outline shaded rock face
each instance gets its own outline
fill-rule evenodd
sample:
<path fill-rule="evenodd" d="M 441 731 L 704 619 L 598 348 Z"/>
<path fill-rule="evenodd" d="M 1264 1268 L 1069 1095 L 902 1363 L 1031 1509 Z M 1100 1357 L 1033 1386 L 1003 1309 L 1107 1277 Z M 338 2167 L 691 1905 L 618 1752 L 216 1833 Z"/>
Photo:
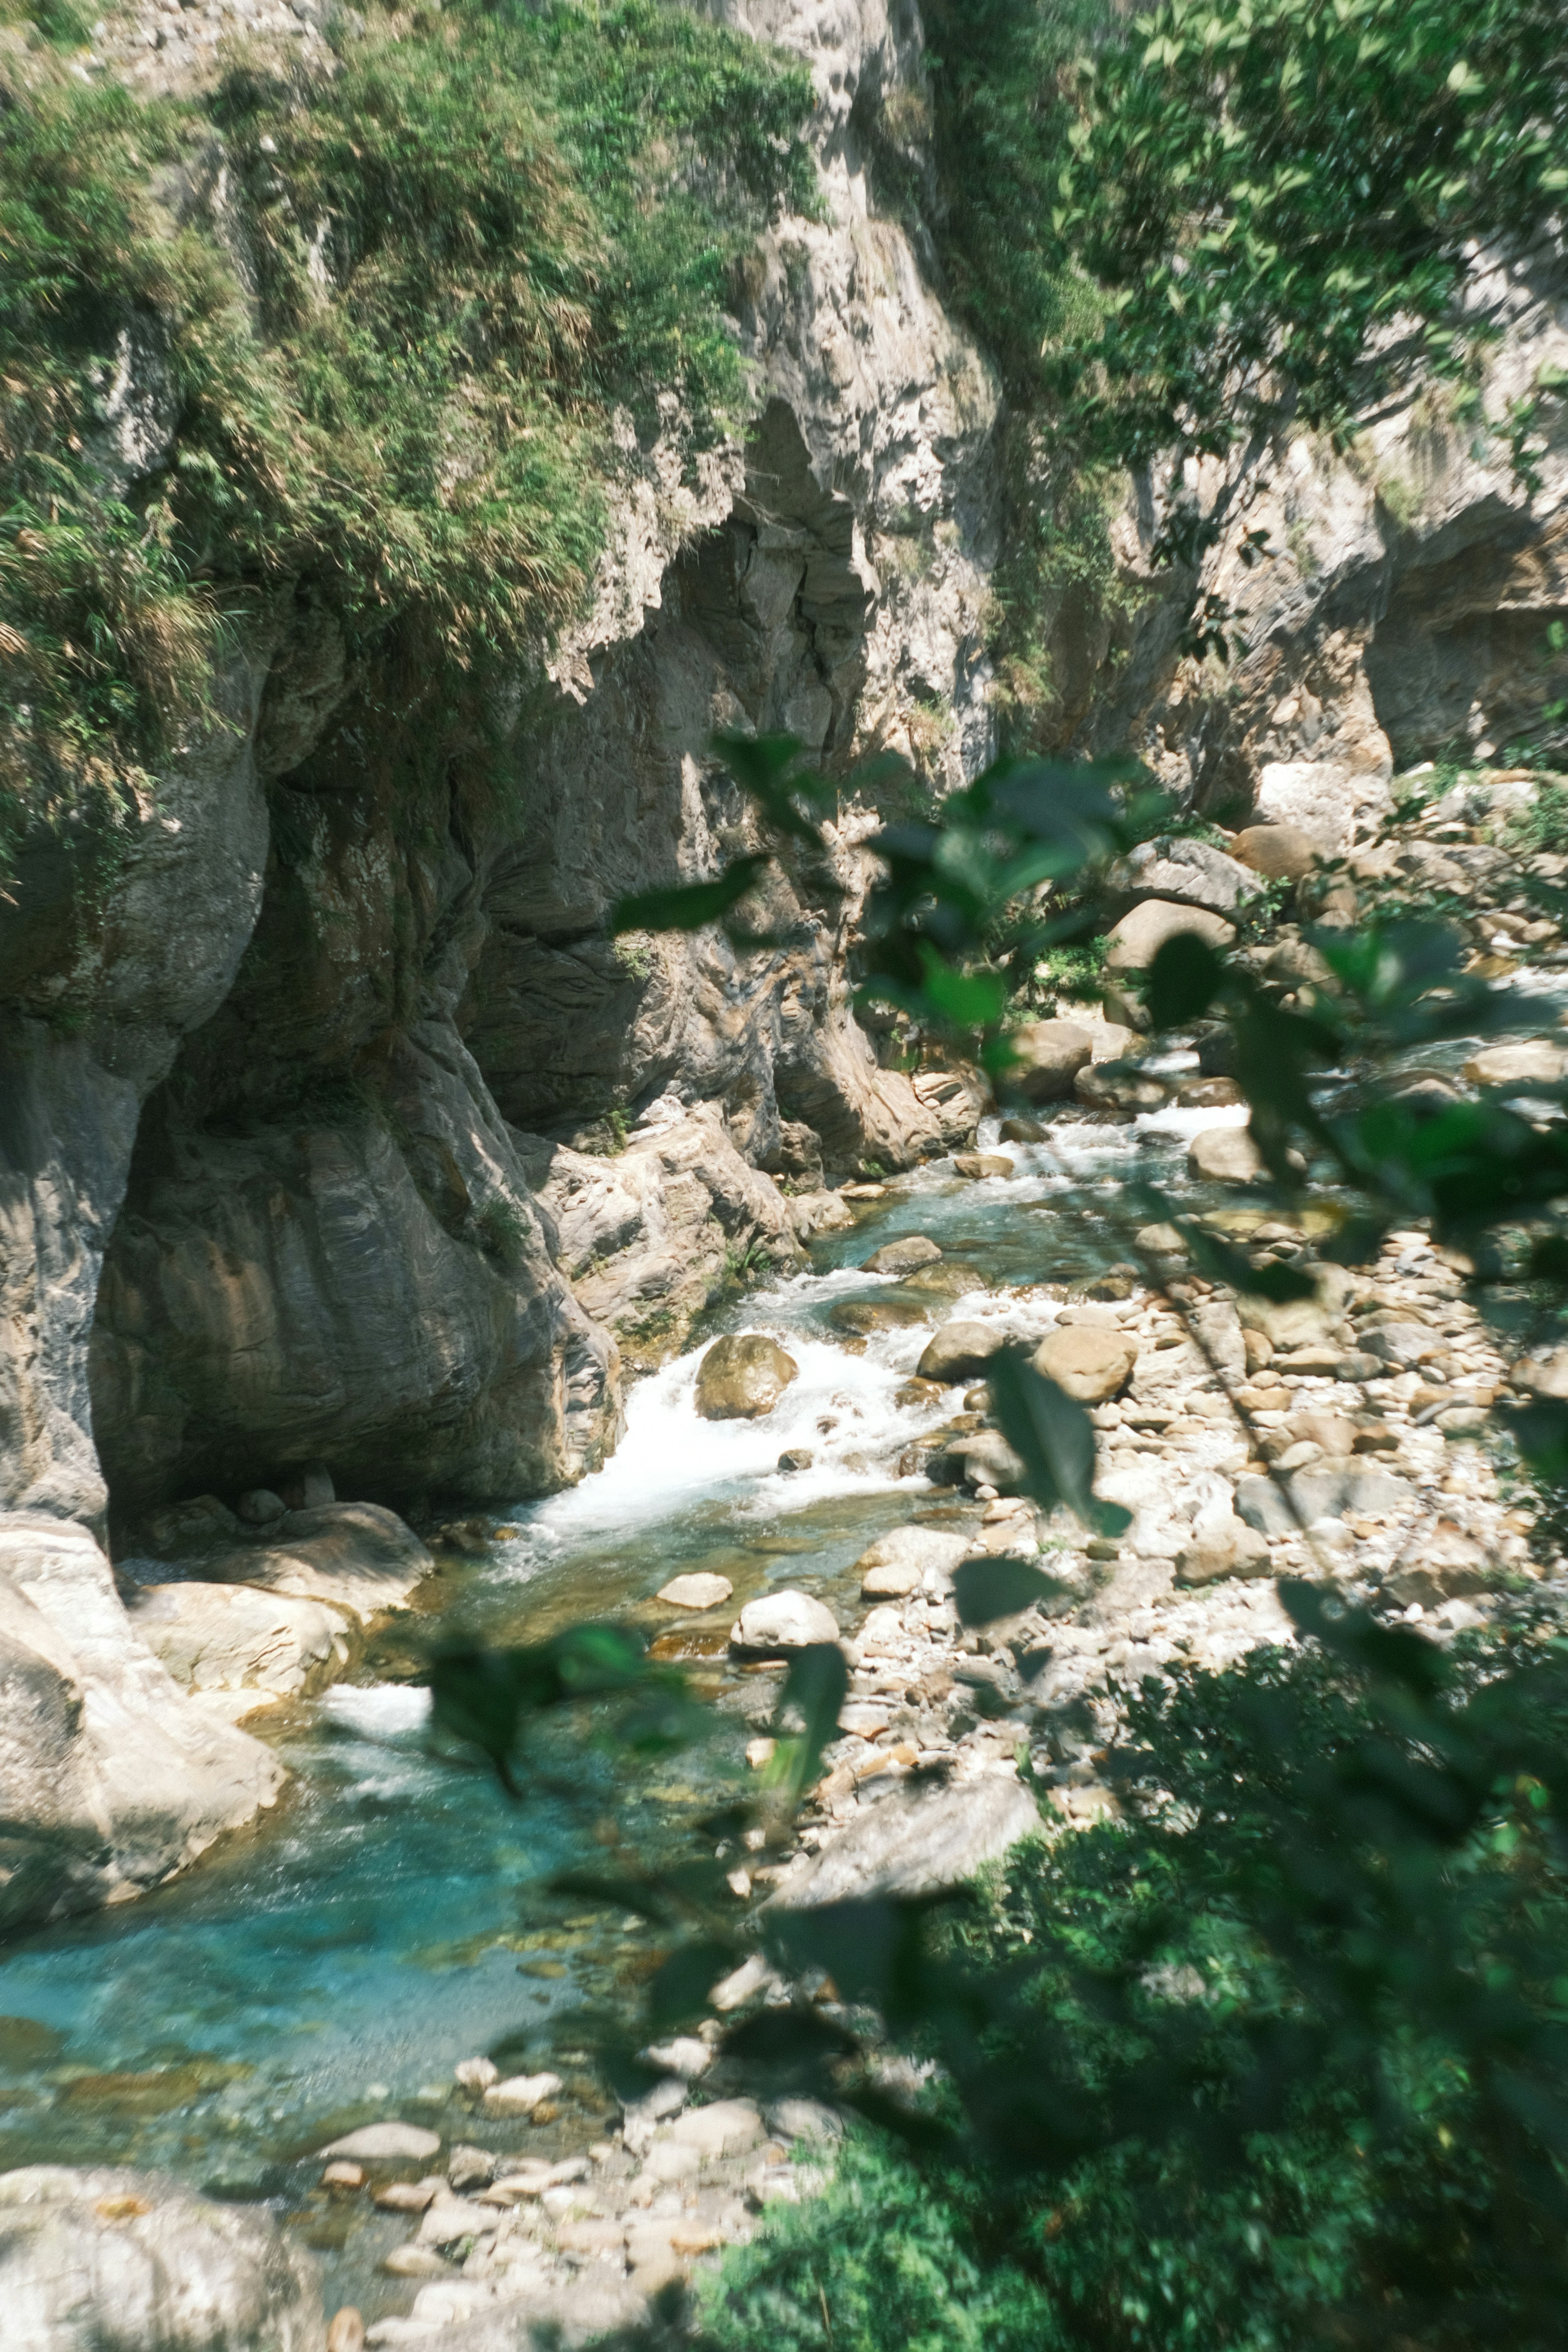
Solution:
<path fill-rule="evenodd" d="M 868 1158 L 896 1167 L 941 1148 L 946 1127 L 901 1074 L 882 1070 L 851 1013 L 847 953 L 868 876 L 858 846 L 874 820 L 853 811 L 829 830 L 826 856 L 793 852 L 756 898 L 756 923 L 780 943 L 763 952 L 740 952 L 719 932 L 606 940 L 604 918 L 620 895 L 700 877 L 737 850 L 761 845 L 750 808 L 707 749 L 716 729 L 794 732 L 831 762 L 857 750 L 877 580 L 861 551 L 859 516 L 848 496 L 821 489 L 795 413 L 778 399 L 767 407 L 749 446 L 744 488 L 730 520 L 674 562 L 637 635 L 595 656 L 592 690 L 580 705 L 565 694 L 540 736 L 513 844 L 498 856 L 484 893 L 489 926 L 463 1013 L 468 1042 L 510 1124 L 538 1130 L 652 1100 L 669 1087 L 721 1103 L 736 1147 L 756 1165 L 780 1165 L 788 1125 L 814 1131 L 829 1166 L 852 1167 Z"/>
<path fill-rule="evenodd" d="M 0 2305 L 5 2312 L 6 2343 L 17 2352 L 323 2352 L 327 2340 L 320 2281 L 310 2258 L 264 2210 L 213 2203 L 164 2176 L 115 2168 L 37 2166 L 0 2175 Z"/>
<path fill-rule="evenodd" d="M 41 1515 L 13 1513 L 0 1522 L 0 1930 L 152 1886 L 273 1800 L 285 1776 L 272 1753 L 237 1729 L 195 1706 L 130 1625 L 103 1551 L 88 1528 Z"/>
<path fill-rule="evenodd" d="M 1188 488 L 1220 530 L 1200 572 L 1184 574 L 1180 593 L 1219 594 L 1232 606 L 1243 651 L 1227 665 L 1222 689 L 1179 649 L 1175 599 L 1156 593 L 1146 605 L 1118 677 L 1064 625 L 1061 655 L 1079 673 L 1067 700 L 1076 711 L 1093 705 L 1083 740 L 1108 748 L 1138 745 L 1165 784 L 1236 824 L 1255 817 L 1297 828 L 1319 849 L 1336 853 L 1388 812 L 1392 772 L 1456 752 L 1483 761 L 1518 740 L 1560 743 L 1562 722 L 1542 733 L 1543 706 L 1563 696 L 1566 664 L 1549 641 L 1549 625 L 1568 609 L 1568 443 L 1556 412 L 1541 425 L 1535 490 L 1513 476 L 1506 419 L 1511 404 L 1531 399 L 1544 369 L 1568 362 L 1568 289 L 1561 265 L 1537 255 L 1508 268 L 1486 266 L 1471 282 L 1471 308 L 1501 330 L 1481 373 L 1485 430 L 1456 415 L 1441 388 L 1424 388 L 1388 402 L 1343 457 L 1305 432 L 1289 431 L 1275 445 L 1191 468 Z M 1148 559 L 1162 515 L 1145 480 L 1112 531 L 1119 562 L 1128 581 L 1158 591 Z M 1248 569 L 1240 559 L 1245 533 L 1268 531 L 1273 555 Z"/>

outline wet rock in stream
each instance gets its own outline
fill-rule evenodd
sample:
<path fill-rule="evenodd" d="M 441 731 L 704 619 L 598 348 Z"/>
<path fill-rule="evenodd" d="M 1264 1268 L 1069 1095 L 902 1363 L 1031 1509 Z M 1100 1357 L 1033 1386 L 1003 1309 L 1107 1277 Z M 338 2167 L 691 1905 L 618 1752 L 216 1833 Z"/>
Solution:
<path fill-rule="evenodd" d="M 798 1378 L 798 1365 L 776 1342 L 759 1333 L 721 1338 L 706 1351 L 699 1370 L 696 1392 L 696 1410 L 702 1418 L 713 1421 L 760 1418 L 772 1411 L 787 1388 Z"/>

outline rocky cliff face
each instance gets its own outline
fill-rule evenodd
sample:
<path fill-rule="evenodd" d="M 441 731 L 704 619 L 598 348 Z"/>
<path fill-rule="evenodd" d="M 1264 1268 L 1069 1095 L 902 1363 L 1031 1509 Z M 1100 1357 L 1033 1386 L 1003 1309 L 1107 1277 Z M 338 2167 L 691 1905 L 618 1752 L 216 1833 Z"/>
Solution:
<path fill-rule="evenodd" d="M 919 24 L 868 5 L 754 25 L 811 56 L 821 98 L 828 218 L 784 224 L 734 288 L 740 333 L 757 363 L 757 418 L 748 436 L 682 471 L 675 430 L 650 453 L 626 436 L 616 532 L 591 615 L 537 679 L 500 679 L 456 721 L 412 678 L 355 673 L 331 613 L 287 589 L 242 619 L 215 728 L 175 761 L 133 821 L 66 842 L 40 828 L 0 915 L 0 1211 L 7 1316 L 0 1342 L 1 1718 L 7 1726 L 4 1918 L 146 1885 L 272 1796 L 279 1775 L 267 1750 L 185 1698 L 130 1628 L 100 1539 L 171 1497 L 237 1490 L 325 1461 L 341 1492 L 399 1501 L 546 1492 L 597 1461 L 618 1431 L 617 1322 L 635 1331 L 641 1361 L 677 1341 L 729 1265 L 797 1251 L 787 1208 L 763 1171 L 907 1163 L 972 1125 L 973 1105 L 883 1069 L 851 1013 L 847 970 L 870 815 L 847 804 L 822 856 L 779 875 L 765 912 L 777 946 L 740 953 L 720 940 L 609 941 L 603 919 L 618 894 L 704 874 L 749 836 L 750 816 L 707 751 L 716 728 L 791 729 L 834 767 L 879 743 L 909 751 L 933 781 L 957 782 L 987 751 L 982 601 L 991 556 L 993 376 L 941 309 L 903 230 L 874 217 L 852 116 L 919 82 Z M 105 40 L 146 79 L 156 42 Z M 157 433 L 125 465 L 157 462 Z"/>
<path fill-rule="evenodd" d="M 667 444 L 626 451 L 618 524 L 591 614 L 532 686 L 497 681 L 484 713 L 486 760 L 412 695 L 346 675 L 331 615 L 298 604 L 270 662 L 252 751 L 272 824 L 256 930 L 224 1002 L 188 1038 L 144 1115 L 98 1307 L 91 1380 L 97 1438 L 117 1505 L 131 1513 L 176 1493 L 237 1486 L 319 1457 L 349 1493 L 485 1497 L 548 1490 L 596 1461 L 616 1430 L 615 1347 L 556 1270 L 556 1238 L 533 1201 L 517 1136 L 612 1139 L 655 1102 L 712 1106 L 700 1260 L 795 1244 L 762 1169 L 905 1165 L 947 1132 L 903 1076 L 883 1070 L 851 1014 L 847 971 L 869 816 L 846 807 L 824 855 L 777 875 L 764 913 L 777 946 L 743 953 L 714 935 L 612 941 L 605 918 L 620 894 L 703 875 L 752 836 L 748 808 L 708 752 L 717 729 L 791 730 L 833 766 L 879 742 L 918 751 L 932 776 L 956 782 L 987 750 L 980 603 L 990 551 L 992 376 L 925 284 L 903 231 L 872 217 L 848 121 L 857 94 L 918 73 L 918 25 L 900 41 L 878 10 L 844 13 L 825 52 L 817 12 L 761 31 L 804 39 L 819 69 L 830 221 L 783 225 L 737 289 L 742 334 L 758 366 L 758 416 L 743 445 L 715 451 L 684 478 Z M 676 1339 L 701 1297 L 640 1264 L 622 1288 Z M 594 1300 L 614 1328 L 619 1287 Z"/>
<path fill-rule="evenodd" d="M 1543 714 L 1568 692 L 1568 652 L 1552 635 L 1568 609 L 1568 410 L 1558 389 L 1568 357 L 1568 278 L 1557 256 L 1479 272 L 1469 293 L 1474 314 L 1497 335 L 1473 392 L 1428 385 L 1390 404 L 1342 454 L 1304 432 L 1190 470 L 1186 495 L 1217 528 L 1215 543 L 1195 572 L 1152 573 L 1148 560 L 1161 518 L 1143 485 L 1113 528 L 1124 583 L 1146 599 L 1129 642 L 1079 694 L 1094 705 L 1084 740 L 1140 749 L 1164 782 L 1236 824 L 1253 815 L 1300 825 L 1338 850 L 1390 809 L 1392 775 L 1428 761 L 1488 761 L 1521 741 L 1540 753 L 1562 746 L 1564 727 Z M 1239 649 L 1227 666 L 1181 652 L 1182 617 L 1195 597 Z M 1248 562 L 1249 533 L 1266 535 L 1267 559 Z"/>
<path fill-rule="evenodd" d="M 243 618 L 213 731 L 189 745 L 124 829 L 28 841 L 0 929 L 0 1722 L 6 1726 L 0 1919 L 148 1884 L 271 1796 L 279 1775 L 265 1749 L 186 1700 L 129 1626 L 100 1538 L 172 1498 L 237 1491 L 324 1461 L 341 1493 L 399 1504 L 545 1492 L 599 1460 L 618 1431 L 621 1336 L 636 1366 L 677 1344 L 729 1268 L 795 1254 L 797 1223 L 771 1177 L 909 1164 L 973 1128 L 973 1097 L 883 1067 L 850 1006 L 868 811 L 847 796 L 818 855 L 781 860 L 762 908 L 771 944 L 742 950 L 717 935 L 610 939 L 605 917 L 621 893 L 701 877 L 755 839 L 750 812 L 709 751 L 716 730 L 790 730 L 834 772 L 886 746 L 940 789 L 989 755 L 986 583 L 996 555 L 998 386 L 984 356 L 944 310 L 919 231 L 879 215 L 868 149 L 896 150 L 918 181 L 924 103 L 919 15 L 876 0 L 735 0 L 729 20 L 806 57 L 816 85 L 826 217 L 781 223 L 735 278 L 736 327 L 755 367 L 756 413 L 744 436 L 685 464 L 677 418 L 651 449 L 626 431 L 615 525 L 590 614 L 533 677 L 497 677 L 454 711 L 419 669 L 356 671 L 331 612 L 289 588 Z M 1392 767 L 1462 740 L 1478 752 L 1531 723 L 1547 692 L 1546 626 L 1563 604 L 1564 446 L 1552 403 L 1533 493 L 1510 478 L 1507 441 L 1426 399 L 1383 419 L 1349 459 L 1299 438 L 1192 481 L 1221 528 L 1200 574 L 1164 584 L 1147 571 L 1157 517 L 1134 497 L 1117 528 L 1123 573 L 1148 594 L 1117 659 L 1064 615 L 1085 741 L 1141 743 L 1160 774 L 1211 808 L 1253 806 L 1341 841 L 1385 798 Z M 1479 289 L 1505 326 L 1483 396 L 1497 419 L 1568 352 L 1554 282 L 1520 275 Z M 1180 652 L 1181 616 L 1193 592 L 1236 606 L 1248 650 L 1227 672 Z M 1242 535 L 1263 528 L 1279 552 L 1247 571 Z"/>

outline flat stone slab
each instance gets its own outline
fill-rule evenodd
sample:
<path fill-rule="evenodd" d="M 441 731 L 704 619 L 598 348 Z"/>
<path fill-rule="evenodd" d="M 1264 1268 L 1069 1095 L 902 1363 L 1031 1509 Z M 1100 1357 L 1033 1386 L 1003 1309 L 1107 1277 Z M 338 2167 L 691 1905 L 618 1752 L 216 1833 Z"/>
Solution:
<path fill-rule="evenodd" d="M 347 1610 L 363 1621 L 402 1607 L 436 1562 L 426 1546 L 395 1514 L 381 1506 L 364 1503 L 336 1503 L 318 1508 L 291 1512 L 266 1528 L 265 1539 L 223 1551 L 204 1561 L 204 1573 L 212 1581 L 252 1585 L 275 1592 L 305 1597 Z"/>
<path fill-rule="evenodd" d="M 669 2127 L 669 2137 L 677 2145 L 696 2149 L 700 2157 L 710 2158 L 747 2151 L 760 2143 L 765 2133 L 759 2108 L 750 2100 L 736 2098 L 687 2109 Z"/>
<path fill-rule="evenodd" d="M 806 1908 L 882 1895 L 918 1895 L 963 1885 L 1023 1838 L 1038 1833 L 1041 1821 L 1034 1800 L 1018 1780 L 998 1773 L 928 1794 L 885 1798 L 866 1811 L 781 1886 L 773 1899 L 786 1908 Z"/>
<path fill-rule="evenodd" d="M 873 1542 L 854 1565 L 861 1572 L 861 1594 L 870 1598 L 898 1598 L 914 1591 L 928 1575 L 944 1582 L 971 1549 L 967 1537 L 911 1525 L 895 1528 Z"/>
<path fill-rule="evenodd" d="M 343 2158 L 362 2161 L 426 2160 L 438 2154 L 442 2143 L 440 2134 L 395 2120 L 366 2126 L 331 2143 L 316 2153 L 322 2159 Z"/>
<path fill-rule="evenodd" d="M 1286 1482 L 1304 1523 L 1309 1526 L 1321 1517 L 1341 1516 L 1347 1510 L 1367 1515 L 1392 1513 L 1415 1505 L 1416 1494 L 1409 1485 L 1384 1471 L 1324 1465 L 1295 1473 Z M 1260 1475 L 1238 1479 L 1236 1493 L 1236 1513 L 1249 1526 L 1268 1538 L 1296 1532 L 1297 1522 L 1274 1481 Z"/>
<path fill-rule="evenodd" d="M 684 1609 L 704 1611 L 720 1606 L 731 1598 L 733 1588 L 730 1580 L 715 1572 L 696 1571 L 679 1576 L 659 1590 L 657 1597 L 659 1601 Z"/>

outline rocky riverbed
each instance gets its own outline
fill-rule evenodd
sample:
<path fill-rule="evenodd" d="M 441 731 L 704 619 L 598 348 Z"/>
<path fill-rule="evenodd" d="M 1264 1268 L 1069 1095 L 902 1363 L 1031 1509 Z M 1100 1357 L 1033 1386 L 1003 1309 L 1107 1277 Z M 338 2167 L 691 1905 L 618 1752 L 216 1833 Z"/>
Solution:
<path fill-rule="evenodd" d="M 191 2245 L 264 2352 L 360 2342 L 512 2346 L 522 2323 L 549 2319 L 581 2342 L 753 2230 L 772 2200 L 806 2193 L 831 2155 L 832 2118 L 797 2104 L 760 2110 L 723 2079 L 706 2032 L 661 2047 L 659 2086 L 628 2111 L 611 2104 L 572 2037 L 582 1999 L 633 1999 L 642 1948 L 631 1921 L 552 1918 L 536 1890 L 586 1833 L 531 1798 L 507 1847 L 501 1800 L 424 1758 L 419 1645 L 449 1622 L 516 1640 L 588 1613 L 624 1613 L 716 1705 L 738 1763 L 765 1765 L 787 1653 L 800 1640 L 841 1639 L 851 1672 L 839 1732 L 787 1850 L 740 1844 L 724 1856 L 738 1917 L 747 1906 L 956 1885 L 1024 1837 L 1058 1837 L 1118 1811 L 1104 1760 L 1137 1684 L 1291 1639 L 1276 1580 L 1311 1574 L 1441 1642 L 1501 1611 L 1557 1605 L 1564 1570 L 1486 1418 L 1500 1394 L 1562 1393 L 1568 1367 L 1506 1292 L 1483 1321 L 1463 1258 L 1408 1229 L 1360 1268 L 1321 1262 L 1332 1202 L 1285 1213 L 1252 1194 L 1244 1110 L 1194 1045 L 1152 1057 L 1098 1005 L 1064 1003 L 1027 1037 L 1030 1105 L 906 1174 L 824 1185 L 817 1171 L 769 1181 L 773 1269 L 720 1314 L 720 1332 L 647 1373 L 608 1465 L 555 1500 L 412 1531 L 386 1509 L 336 1501 L 321 1482 L 149 1516 L 116 1570 L 132 1618 L 168 1671 L 217 1719 L 246 1715 L 297 1770 L 283 1826 L 137 1908 L 138 1930 L 47 1935 L 5 1962 L 7 2196 L 30 2217 L 9 2242 L 4 2284 L 54 2352 L 58 2233 L 102 2243 L 90 2274 Z M 1394 1082 L 1446 1100 L 1486 1085 L 1527 1092 L 1564 1070 L 1552 927 L 1527 940 L 1509 903 L 1518 875 L 1489 810 L 1467 803 L 1399 827 L 1335 867 L 1308 856 L 1318 898 L 1364 910 L 1396 874 L 1464 876 L 1474 960 L 1523 999 L 1535 1032 L 1505 1045 L 1458 1045 Z M 1132 1515 L 1115 1543 L 1035 1508 L 989 1412 L 988 1356 L 1018 1342 L 1089 1408 L 1100 1439 L 1099 1492 Z M 966 1632 L 952 1603 L 953 1570 L 988 1553 L 1041 1563 L 1057 1592 L 1014 1620 Z M 1285 1307 L 1232 1296 L 1194 1269 L 1192 1239 L 1204 1223 L 1252 1255 L 1311 1270 L 1314 1297 Z M 677 1836 L 706 1795 L 695 1779 L 601 1790 L 624 1836 Z M 1247 871 L 1241 840 L 1154 872 L 1190 898 L 1137 900 L 1152 935 Z M 1279 923 L 1242 952 L 1278 980 L 1311 950 Z M 718 1991 L 721 2014 L 783 1997 L 759 1961 Z M 583 1213 L 617 1181 L 616 1160 L 565 1167 Z M 1154 1177 L 1170 1214 L 1142 1224 L 1123 1206 L 1130 1180 Z M 287 1956 L 255 2015 L 252 1984 L 264 1953 Z M 86 2149 L 126 2159 L 112 2177 L 80 2168 Z M 647 1132 L 666 1152 L 672 1114 L 657 1107 Z M 519 2035 L 520 2000 L 545 2013 Z"/>

